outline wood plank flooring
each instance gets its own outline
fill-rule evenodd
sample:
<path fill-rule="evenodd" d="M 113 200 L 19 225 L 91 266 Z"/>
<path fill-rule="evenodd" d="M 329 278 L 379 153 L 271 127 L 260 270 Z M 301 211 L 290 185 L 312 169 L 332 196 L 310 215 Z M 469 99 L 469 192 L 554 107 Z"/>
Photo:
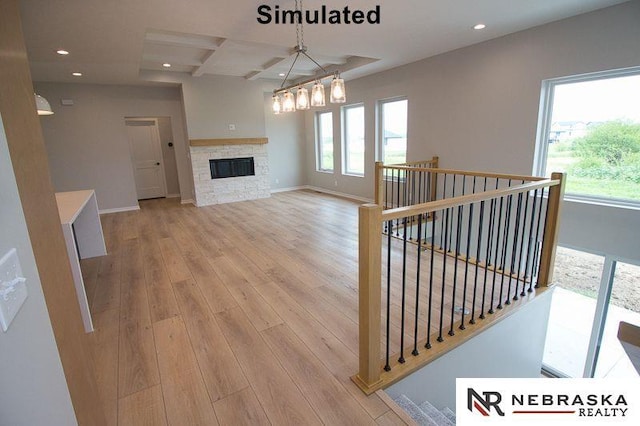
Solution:
<path fill-rule="evenodd" d="M 89 335 L 102 403 L 110 425 L 303 425 L 406 424 L 378 395 L 365 396 L 348 378 L 357 371 L 357 203 L 308 191 L 275 194 L 269 199 L 198 208 L 170 199 L 142 201 L 140 211 L 102 215 L 102 219 L 108 255 L 81 262 L 87 282 L 96 331 Z"/>

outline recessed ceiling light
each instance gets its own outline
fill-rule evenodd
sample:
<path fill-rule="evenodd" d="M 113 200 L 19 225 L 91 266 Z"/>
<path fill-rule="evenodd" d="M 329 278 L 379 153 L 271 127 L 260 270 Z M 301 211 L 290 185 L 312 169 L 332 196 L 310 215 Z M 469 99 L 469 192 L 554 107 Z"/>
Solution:
<path fill-rule="evenodd" d="M 70 53 L 66 50 L 62 49 L 58 50 L 55 52 L 60 55 L 67 55 Z"/>
<path fill-rule="evenodd" d="M 171 64 L 169 63 L 163 63 L 162 66 L 166 68 L 170 68 L 171 66 Z"/>
<path fill-rule="evenodd" d="M 84 75 L 80 72 L 73 72 L 72 75 L 78 77 Z"/>
<path fill-rule="evenodd" d="M 480 30 L 486 28 L 486 25 L 484 24 L 478 24 L 473 27 L 476 30 Z"/>
<path fill-rule="evenodd" d="M 279 73 L 280 78 L 281 77 L 284 77 L 285 75 L 285 73 Z"/>

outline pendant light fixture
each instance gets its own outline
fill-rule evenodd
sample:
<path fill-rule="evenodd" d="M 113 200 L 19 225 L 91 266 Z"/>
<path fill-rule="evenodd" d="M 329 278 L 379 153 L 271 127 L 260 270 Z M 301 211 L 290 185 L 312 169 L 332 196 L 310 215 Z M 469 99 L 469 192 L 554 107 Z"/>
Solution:
<path fill-rule="evenodd" d="M 344 80 L 338 76 L 335 76 L 331 82 L 330 101 L 332 103 L 346 103 L 346 95 L 344 83 Z"/>
<path fill-rule="evenodd" d="M 282 109 L 283 112 L 292 112 L 296 110 L 295 107 L 295 101 L 293 93 L 289 90 L 286 90 L 283 96 Z"/>
<path fill-rule="evenodd" d="M 274 114 L 280 114 L 282 111 L 282 107 L 281 103 L 280 96 L 276 94 L 275 93 L 272 97 L 272 107 Z"/>
<path fill-rule="evenodd" d="M 325 106 L 325 90 L 323 85 L 321 81 L 317 80 L 314 85 L 312 90 L 311 101 L 311 106 L 316 107 L 320 107 Z"/>
<path fill-rule="evenodd" d="M 294 49 L 296 55 L 279 89 L 274 90 L 272 100 L 272 110 L 276 114 L 298 110 L 308 110 L 311 106 L 316 107 L 325 106 L 325 88 L 321 81 L 331 78 L 330 103 L 346 103 L 346 93 L 344 81 L 340 76 L 340 71 L 329 72 L 307 53 L 307 48 L 304 44 L 304 36 L 302 19 L 303 13 L 303 7 L 302 0 L 295 0 L 295 11 L 299 11 L 300 20 L 296 24 L 296 33 L 297 43 Z M 313 62 L 323 74 L 285 87 L 286 82 L 301 54 Z M 314 83 L 311 93 L 311 98 L 308 90 L 305 86 L 310 83 Z M 296 92 L 296 100 L 293 94 L 294 89 Z M 282 99 L 279 97 L 282 93 Z"/>

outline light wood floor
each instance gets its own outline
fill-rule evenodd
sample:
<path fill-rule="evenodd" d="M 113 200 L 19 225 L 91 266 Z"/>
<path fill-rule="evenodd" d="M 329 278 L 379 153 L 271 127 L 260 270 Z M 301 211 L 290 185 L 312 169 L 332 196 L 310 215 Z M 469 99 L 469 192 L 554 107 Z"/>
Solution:
<path fill-rule="evenodd" d="M 307 191 L 275 194 L 269 199 L 200 208 L 180 204 L 176 199 L 141 201 L 141 210 L 101 216 L 109 255 L 83 261 L 83 269 L 96 329 L 90 336 L 96 374 L 105 411 L 111 425 L 276 425 L 405 424 L 378 395 L 366 397 L 348 378 L 357 371 L 357 203 Z"/>

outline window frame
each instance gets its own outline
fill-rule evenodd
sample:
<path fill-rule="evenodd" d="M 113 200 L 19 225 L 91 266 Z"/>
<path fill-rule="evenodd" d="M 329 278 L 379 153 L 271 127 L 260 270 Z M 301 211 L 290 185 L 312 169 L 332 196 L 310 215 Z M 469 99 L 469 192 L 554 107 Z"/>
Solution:
<path fill-rule="evenodd" d="M 376 103 L 376 155 L 377 161 L 384 161 L 384 104 L 400 101 L 407 101 L 407 121 L 406 125 L 407 129 L 406 136 L 407 144 L 407 148 L 405 152 L 405 163 L 407 159 L 409 135 L 408 116 L 409 108 L 407 96 L 398 96 L 379 100 Z"/>
<path fill-rule="evenodd" d="M 335 170 L 335 148 L 334 127 L 333 112 L 329 110 L 317 111 L 315 114 L 314 125 L 315 123 L 316 153 L 316 172 L 325 173 L 333 174 Z M 332 162 L 331 169 L 326 169 L 322 167 L 322 160 L 324 151 L 322 138 L 323 138 L 321 122 L 321 116 L 327 114 L 331 119 L 331 123 L 332 131 L 331 135 L 332 145 Z"/>
<path fill-rule="evenodd" d="M 364 103 L 361 102 L 348 105 L 341 107 L 342 144 L 341 142 L 342 148 L 342 175 L 357 177 L 364 177 L 366 171 L 366 138 L 364 138 L 366 131 L 366 111 Z M 363 173 L 349 171 L 348 166 L 349 157 L 348 154 L 348 141 L 347 134 L 349 126 L 347 118 L 347 110 L 362 108 L 363 122 L 363 147 L 364 149 L 363 154 L 365 158 L 363 158 Z"/>
<path fill-rule="evenodd" d="M 542 82 L 538 118 L 537 132 L 532 171 L 534 176 L 545 177 L 547 172 L 546 168 L 548 156 L 549 138 L 552 122 L 555 87 L 559 85 L 585 82 L 640 75 L 640 66 L 620 69 L 602 71 L 591 73 L 581 74 L 544 80 Z M 599 205 L 640 209 L 640 201 L 621 199 L 610 197 L 565 192 L 564 200 L 580 202 Z"/>

